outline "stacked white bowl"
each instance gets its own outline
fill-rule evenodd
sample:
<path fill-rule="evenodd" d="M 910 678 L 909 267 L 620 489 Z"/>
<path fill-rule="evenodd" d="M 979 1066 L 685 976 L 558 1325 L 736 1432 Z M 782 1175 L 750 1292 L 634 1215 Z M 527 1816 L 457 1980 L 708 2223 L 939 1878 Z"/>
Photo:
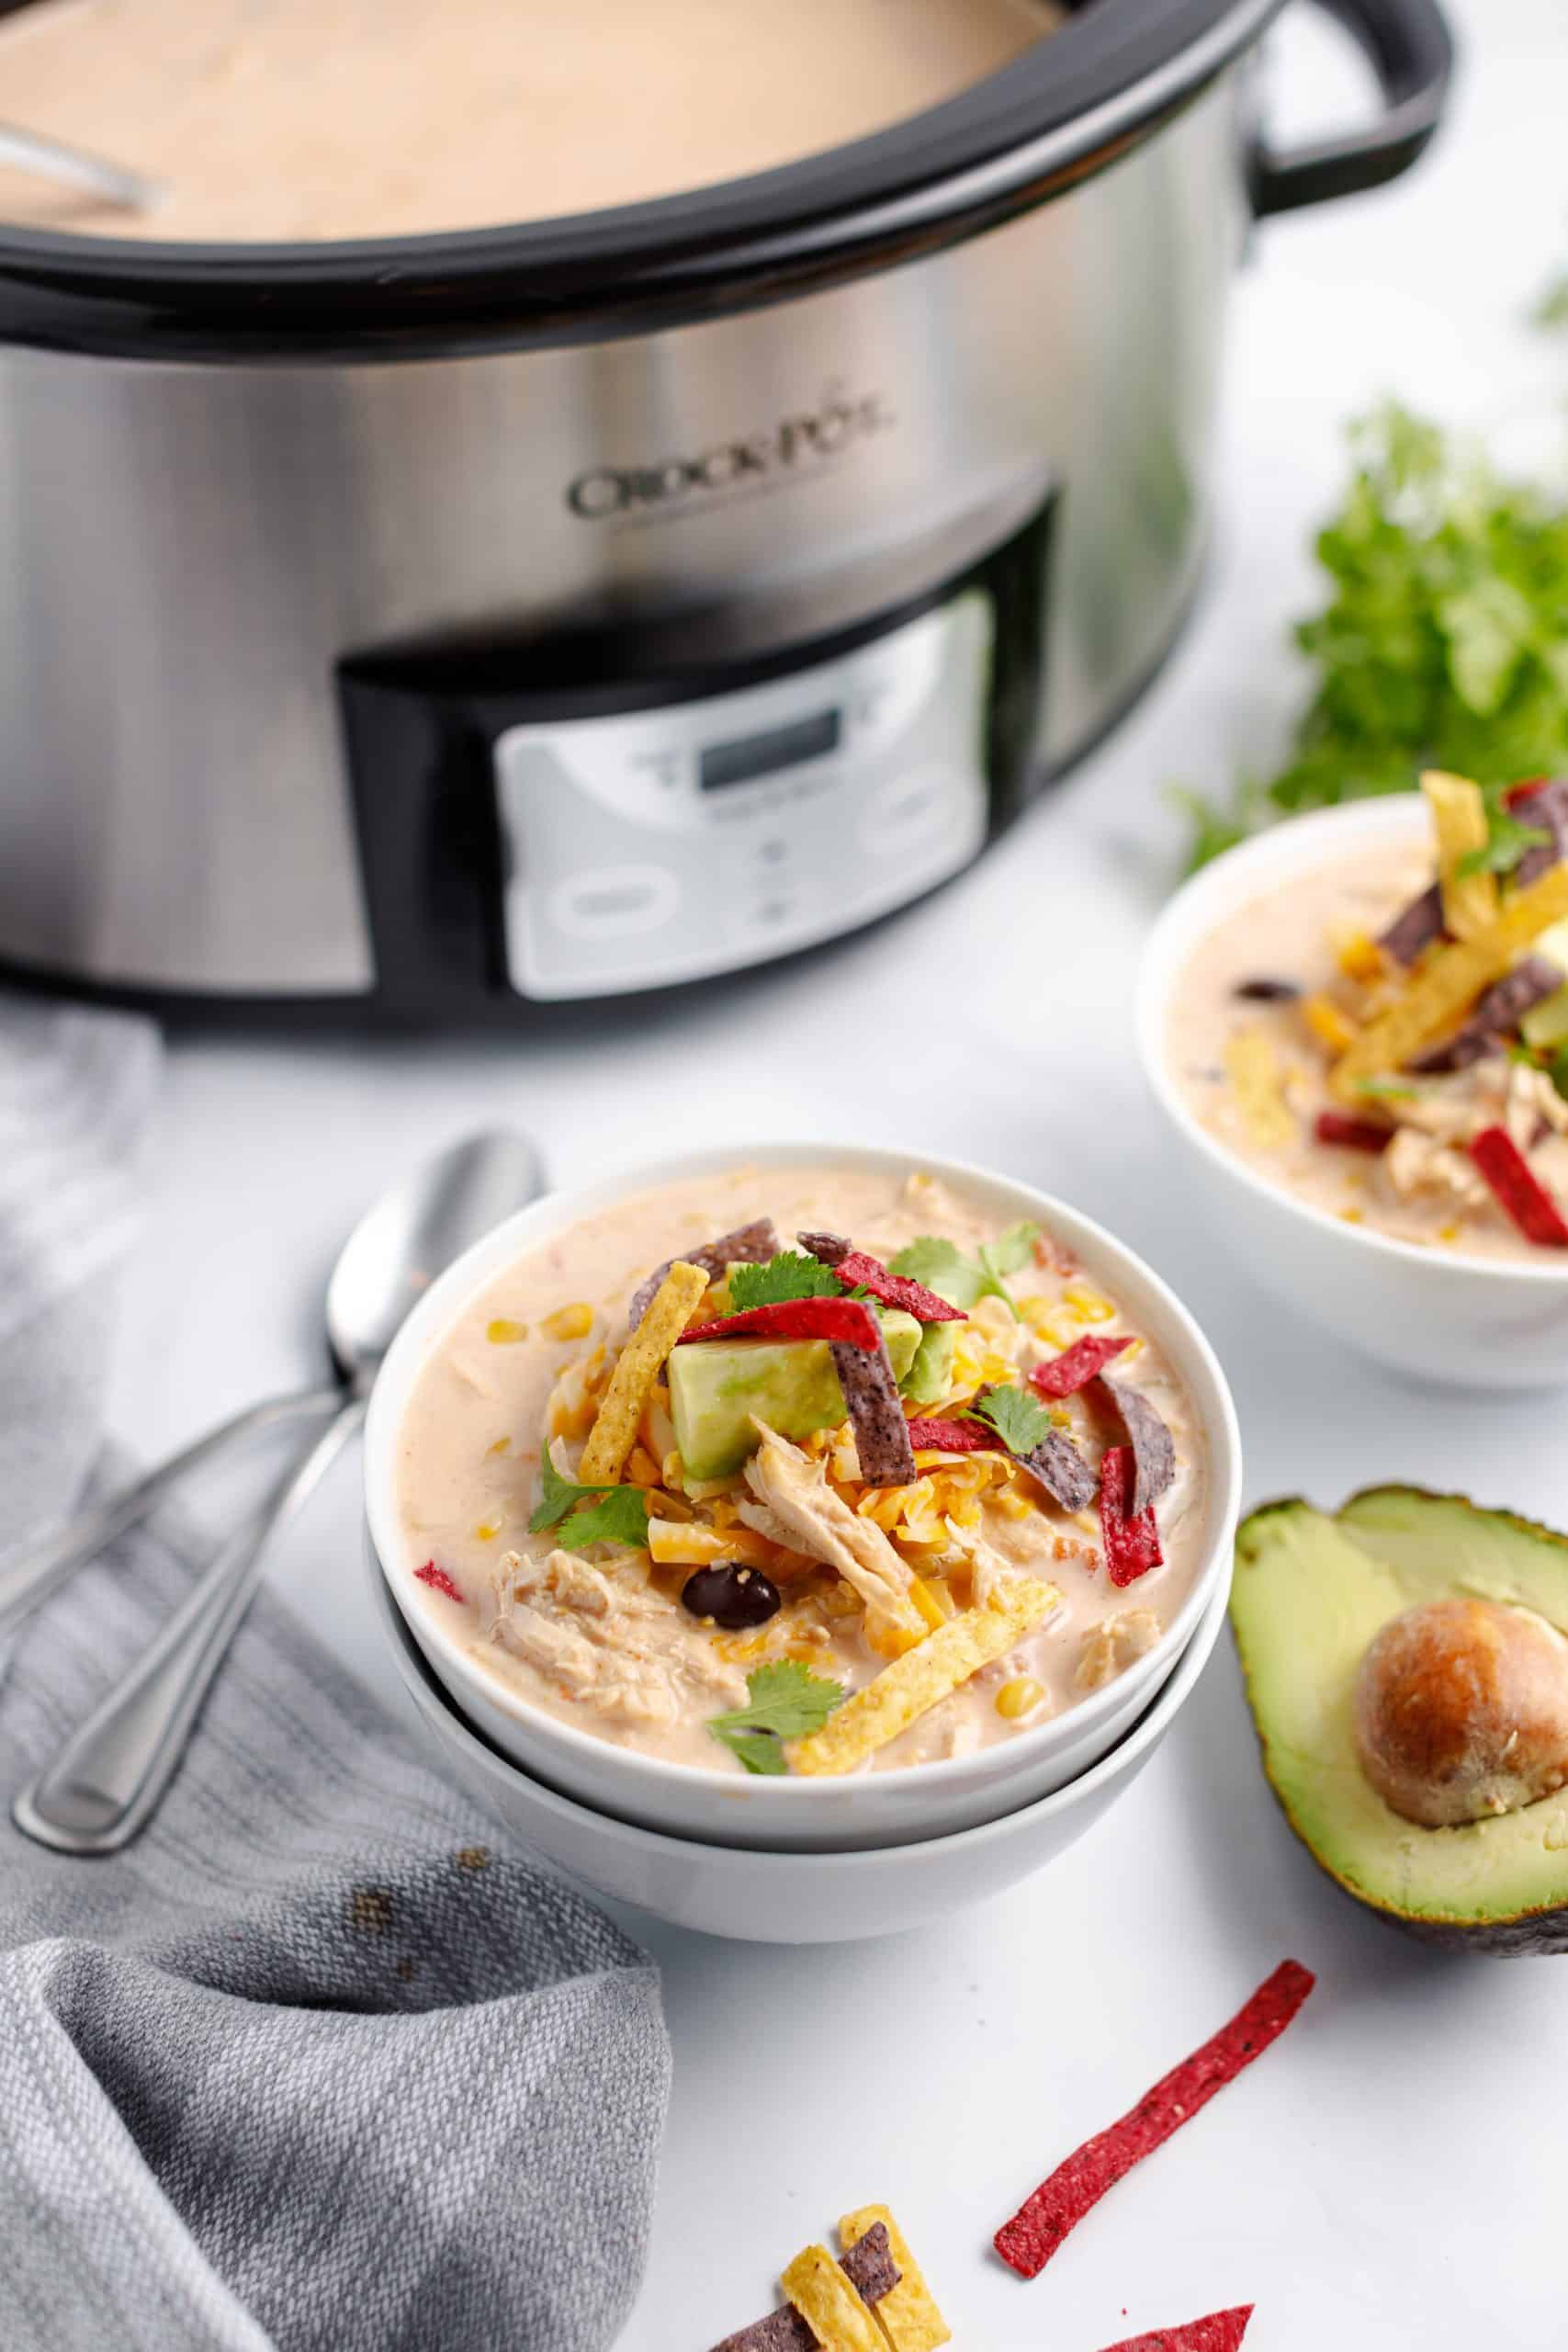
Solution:
<path fill-rule="evenodd" d="M 890 1931 L 941 1916 L 1032 1873 L 1089 1828 L 1142 1770 L 1195 1684 L 1223 1625 L 1240 1485 L 1239 1439 L 1229 1393 L 1211 1350 L 1186 1310 L 1142 1261 L 1067 1204 L 988 1172 L 925 1154 L 853 1147 L 754 1146 L 671 1159 L 538 1202 L 498 1228 L 436 1283 L 405 1325 L 378 1382 L 367 1432 L 367 1510 L 373 1587 L 394 1657 L 422 1720 L 477 1795 L 528 1844 L 588 1887 L 685 1927 L 752 1940 L 829 1941 Z M 1037 1727 L 965 1757 L 832 1779 L 756 1778 L 649 1758 L 539 1712 L 445 1628 L 417 1584 L 395 1497 L 399 1438 L 412 1390 L 428 1359 L 463 1309 L 502 1269 L 563 1230 L 646 1188 L 723 1172 L 827 1160 L 900 1176 L 918 1167 L 961 1189 L 1005 1223 L 1035 1220 L 1076 1254 L 1163 1353 L 1190 1397 L 1208 1453 L 1197 1575 L 1157 1644 L 1109 1685 Z"/>

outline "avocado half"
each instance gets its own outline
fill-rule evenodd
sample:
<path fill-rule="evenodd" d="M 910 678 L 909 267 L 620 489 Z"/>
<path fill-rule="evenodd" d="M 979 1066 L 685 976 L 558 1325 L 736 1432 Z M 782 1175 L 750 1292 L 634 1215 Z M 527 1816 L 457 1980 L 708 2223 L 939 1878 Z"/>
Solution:
<path fill-rule="evenodd" d="M 1419 1603 L 1448 1598 L 1479 1599 L 1529 1609 L 1568 1634 L 1568 1537 L 1521 1518 L 1411 1487 L 1365 1489 L 1331 1517 L 1295 1498 L 1256 1510 L 1238 1530 L 1230 1617 L 1268 1777 L 1291 1825 L 1319 1865 L 1353 1896 L 1427 1943 L 1493 1955 L 1568 1951 L 1568 1787 L 1512 1812 L 1456 1826 L 1423 1827 L 1393 1812 L 1369 1784 L 1357 1759 L 1350 1694 L 1367 1645 L 1391 1619 Z"/>

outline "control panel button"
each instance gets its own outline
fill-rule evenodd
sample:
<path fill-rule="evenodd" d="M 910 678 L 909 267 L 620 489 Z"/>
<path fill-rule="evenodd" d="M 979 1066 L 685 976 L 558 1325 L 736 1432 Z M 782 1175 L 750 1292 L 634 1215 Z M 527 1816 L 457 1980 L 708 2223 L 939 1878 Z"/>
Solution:
<path fill-rule="evenodd" d="M 675 876 L 664 868 L 607 867 L 570 875 L 556 884 L 549 897 L 549 918 L 558 929 L 576 938 L 607 939 L 624 937 L 659 929 L 673 919 L 680 897 Z"/>

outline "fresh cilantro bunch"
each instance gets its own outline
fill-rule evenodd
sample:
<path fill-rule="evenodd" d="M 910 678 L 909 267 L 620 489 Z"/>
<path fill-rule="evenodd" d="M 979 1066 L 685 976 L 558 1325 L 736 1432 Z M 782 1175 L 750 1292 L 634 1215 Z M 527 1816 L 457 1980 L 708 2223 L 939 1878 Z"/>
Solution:
<path fill-rule="evenodd" d="M 1013 1306 L 1003 1279 L 1029 1262 L 1040 1228 L 1031 1222 L 1021 1222 L 991 1243 L 981 1245 L 975 1258 L 970 1258 L 950 1240 L 931 1236 L 918 1237 L 889 1261 L 889 1272 L 923 1283 L 950 1304 L 967 1312 L 984 1296 L 995 1295 Z"/>
<path fill-rule="evenodd" d="M 806 1253 L 785 1250 L 762 1264 L 735 1264 L 728 1272 L 729 1311 L 739 1312 L 759 1306 L 814 1297 L 845 1297 L 845 1288 L 829 1267 Z"/>
<path fill-rule="evenodd" d="M 1217 806 L 1188 792 L 1178 796 L 1193 822 L 1192 866 L 1279 816 L 1415 786 L 1422 767 L 1436 766 L 1496 787 L 1568 770 L 1568 486 L 1508 481 L 1436 425 L 1392 403 L 1351 428 L 1353 475 L 1342 509 L 1319 534 L 1315 551 L 1331 585 L 1326 605 L 1294 632 L 1315 678 L 1288 764 L 1270 780 L 1246 783 L 1229 803 Z M 1484 854 L 1513 862 L 1525 846 L 1499 824 Z"/>
<path fill-rule="evenodd" d="M 739 1759 L 748 1772 L 767 1776 L 784 1775 L 788 1769 L 781 1742 L 818 1731 L 846 1695 L 840 1683 L 817 1675 L 797 1659 L 784 1659 L 758 1667 L 748 1675 L 749 1706 L 708 1719 L 708 1730 Z"/>
<path fill-rule="evenodd" d="M 646 1546 L 648 1532 L 648 1504 L 643 1490 L 633 1486 L 585 1487 L 574 1484 L 560 1475 L 547 1448 L 541 1457 L 542 1499 L 529 1520 L 531 1532 L 558 1528 L 561 1546 L 578 1552 L 595 1541 L 613 1541 L 635 1548 Z"/>

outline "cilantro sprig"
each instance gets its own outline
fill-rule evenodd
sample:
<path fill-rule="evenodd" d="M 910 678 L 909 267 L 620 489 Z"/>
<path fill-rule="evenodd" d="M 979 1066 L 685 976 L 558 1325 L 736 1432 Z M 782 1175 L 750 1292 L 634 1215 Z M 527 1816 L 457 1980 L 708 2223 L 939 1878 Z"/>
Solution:
<path fill-rule="evenodd" d="M 763 1306 L 815 1297 L 843 1297 L 847 1294 L 832 1270 L 815 1258 L 797 1251 L 784 1251 L 762 1264 L 735 1264 L 728 1272 L 728 1295 L 731 1312 L 739 1312 Z"/>
<path fill-rule="evenodd" d="M 1486 814 L 1487 842 L 1460 859 L 1455 872 L 1460 878 L 1485 873 L 1503 876 L 1510 874 L 1531 847 L 1550 845 L 1554 838 L 1546 829 L 1522 821 L 1506 807 L 1505 796 L 1510 787 L 1498 782 L 1481 785 Z"/>
<path fill-rule="evenodd" d="M 559 1528 L 559 1543 L 568 1550 L 580 1551 L 595 1541 L 612 1541 L 635 1548 L 645 1546 L 648 1539 L 648 1505 L 643 1490 L 633 1486 L 583 1487 L 562 1477 L 547 1449 L 541 1456 L 542 1499 L 529 1520 L 531 1532 Z"/>
<path fill-rule="evenodd" d="M 1568 772 L 1568 661 L 1563 658 L 1563 613 L 1568 610 L 1568 496 L 1550 483 L 1506 477 L 1437 425 L 1391 403 L 1351 427 L 1352 476 L 1341 505 L 1318 536 L 1315 551 L 1328 587 L 1323 606 L 1293 632 L 1314 677 L 1286 765 L 1269 780 L 1247 784 L 1231 803 L 1197 802 L 1191 842 L 1192 865 L 1265 823 L 1311 808 L 1416 787 L 1422 767 L 1435 767 L 1495 786 Z M 1483 854 L 1513 859 L 1517 837 L 1501 829 Z"/>
<path fill-rule="evenodd" d="M 1025 1220 L 1010 1228 L 994 1242 L 982 1245 L 972 1259 L 949 1239 L 932 1236 L 917 1237 L 888 1262 L 891 1272 L 919 1282 L 955 1306 L 968 1312 L 985 1295 L 1003 1298 L 1017 1317 L 1017 1310 L 1005 1286 L 1005 1277 L 1028 1263 L 1041 1228 Z"/>
<path fill-rule="evenodd" d="M 747 1676 L 749 1706 L 708 1719 L 708 1732 L 736 1756 L 749 1773 L 764 1776 L 782 1776 L 789 1770 L 781 1742 L 818 1731 L 846 1695 L 840 1682 L 817 1676 L 798 1659 L 784 1659 L 760 1666 Z"/>
<path fill-rule="evenodd" d="M 972 1416 L 984 1421 L 999 1436 L 1011 1453 L 1021 1457 L 1032 1453 L 1050 1433 L 1055 1424 L 1049 1411 L 1033 1394 L 1021 1385 L 999 1385 L 987 1390 L 967 1408 Z"/>

